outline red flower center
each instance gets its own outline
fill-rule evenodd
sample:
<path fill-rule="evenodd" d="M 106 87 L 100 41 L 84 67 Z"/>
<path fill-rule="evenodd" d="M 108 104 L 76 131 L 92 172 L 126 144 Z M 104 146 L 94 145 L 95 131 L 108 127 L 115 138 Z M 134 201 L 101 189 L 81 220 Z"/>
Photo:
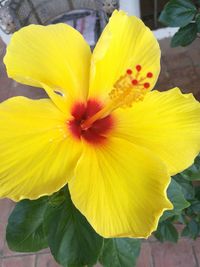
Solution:
<path fill-rule="evenodd" d="M 102 109 L 102 105 L 96 100 L 88 100 L 87 104 L 81 103 L 75 103 L 73 107 L 72 106 L 71 114 L 73 118 L 68 123 L 69 130 L 76 139 L 80 139 L 82 138 L 86 140 L 86 141 L 94 144 L 98 144 L 103 142 L 106 140 L 108 132 L 113 128 L 114 121 L 112 116 L 110 115 L 106 116 L 105 118 L 99 119 L 94 122 L 86 129 L 85 130 L 82 126 L 85 121 L 90 118 L 95 114 Z"/>

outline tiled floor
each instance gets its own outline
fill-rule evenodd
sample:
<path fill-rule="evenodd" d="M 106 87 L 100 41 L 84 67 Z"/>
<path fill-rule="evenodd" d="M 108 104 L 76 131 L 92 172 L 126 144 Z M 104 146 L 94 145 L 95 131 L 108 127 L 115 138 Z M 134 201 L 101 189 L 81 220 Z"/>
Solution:
<path fill-rule="evenodd" d="M 186 48 L 181 48 L 171 49 L 169 46 L 169 39 L 160 41 L 162 53 L 162 71 L 158 82 L 155 88 L 162 90 L 166 90 L 176 86 L 180 87 L 185 92 L 192 92 L 196 98 L 200 100 L 200 40 L 195 41 L 192 45 Z M 200 267 L 200 238 L 194 241 L 183 238 L 177 244 L 167 243 L 162 244 L 154 240 L 151 240 L 143 243 L 140 257 L 138 261 L 137 267 Z M 23 254 L 11 252 L 6 245 L 5 240 L 5 229 L 8 216 L 14 204 L 8 200 L 0 200 L 0 267 L 56 267 L 58 266 L 52 258 L 48 250 L 43 251 L 37 254 Z M 45 93 L 40 89 L 35 89 L 26 86 L 20 85 L 13 81 L 7 78 L 4 66 L 2 62 L 3 55 L 5 52 L 5 45 L 4 47 L 0 41 L 0 102 L 12 96 L 19 95 L 24 95 L 33 98 L 38 98 L 45 97 Z"/>

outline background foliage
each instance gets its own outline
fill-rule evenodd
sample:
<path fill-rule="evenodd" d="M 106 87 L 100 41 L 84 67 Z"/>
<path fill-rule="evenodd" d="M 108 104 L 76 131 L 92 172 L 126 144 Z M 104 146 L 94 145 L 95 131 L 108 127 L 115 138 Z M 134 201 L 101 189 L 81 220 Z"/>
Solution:
<path fill-rule="evenodd" d="M 171 42 L 171 46 L 173 47 L 180 46 L 186 46 L 193 42 L 198 36 L 199 38 L 200 30 L 200 0 L 195 1 L 185 0 L 170 0 L 166 5 L 159 18 L 159 21 L 165 25 L 173 27 L 180 27 L 178 31 L 173 37 Z"/>

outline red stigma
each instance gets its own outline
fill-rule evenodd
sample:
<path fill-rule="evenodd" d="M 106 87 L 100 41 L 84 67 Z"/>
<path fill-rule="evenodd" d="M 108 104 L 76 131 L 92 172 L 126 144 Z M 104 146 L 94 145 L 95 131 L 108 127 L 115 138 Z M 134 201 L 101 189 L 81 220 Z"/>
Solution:
<path fill-rule="evenodd" d="M 140 72 L 142 68 L 141 65 L 137 65 L 136 68 L 137 71 Z"/>
<path fill-rule="evenodd" d="M 150 87 L 150 84 L 148 83 L 144 83 L 144 88 L 146 88 L 146 89 Z"/>
<path fill-rule="evenodd" d="M 153 77 L 153 73 L 149 72 L 148 71 L 147 76 L 148 78 L 152 78 Z"/>
<path fill-rule="evenodd" d="M 91 117 L 103 108 L 102 107 L 101 105 L 98 101 L 94 100 L 89 100 L 86 104 L 82 103 L 75 103 L 71 111 L 71 114 L 73 118 L 69 121 L 68 126 L 71 133 L 74 138 L 81 140 L 82 137 L 85 141 L 86 141 L 93 144 L 101 144 L 107 139 L 107 135 L 109 131 L 113 128 L 113 117 L 110 115 L 104 118 L 100 119 L 97 120 L 93 123 L 86 129 L 82 129 L 82 125 L 84 121 Z"/>
<path fill-rule="evenodd" d="M 126 73 L 129 75 L 131 75 L 132 74 L 132 70 L 131 69 L 127 69 Z"/>
<path fill-rule="evenodd" d="M 135 78 L 133 81 L 132 79 L 132 84 L 135 85 L 139 84 L 138 83 L 138 82 Z"/>

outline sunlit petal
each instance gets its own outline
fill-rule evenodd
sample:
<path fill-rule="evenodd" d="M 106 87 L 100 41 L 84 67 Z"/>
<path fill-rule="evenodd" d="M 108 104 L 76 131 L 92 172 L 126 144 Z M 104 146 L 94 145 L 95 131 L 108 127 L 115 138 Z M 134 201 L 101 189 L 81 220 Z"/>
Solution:
<path fill-rule="evenodd" d="M 120 77 L 120 76 L 125 74 L 128 69 L 132 69 L 135 76 L 137 72 L 136 66 L 140 65 L 141 69 L 139 73 L 141 78 L 145 78 L 148 73 L 150 73 L 154 76 L 143 81 L 151 83 L 149 89 L 153 88 L 160 71 L 160 49 L 158 43 L 150 30 L 145 26 L 141 20 L 136 17 L 127 15 L 122 11 L 115 11 L 103 32 L 95 48 L 92 56 L 91 71 L 89 95 L 92 97 L 101 96 L 103 100 L 107 97 L 114 84 Z"/>
<path fill-rule="evenodd" d="M 89 70 L 91 53 L 88 45 L 83 38 L 80 33 L 68 25 L 64 24 L 58 24 L 54 25 L 45 26 L 37 25 L 31 25 L 23 28 L 14 34 L 8 47 L 6 55 L 4 59 L 9 77 L 10 77 L 21 83 L 43 88 L 46 85 L 50 90 L 46 90 L 51 99 L 63 110 L 63 101 L 65 104 L 67 101 L 75 98 L 83 101 L 86 97 L 88 92 Z M 60 97 L 58 102 L 58 96 Z"/>
<path fill-rule="evenodd" d="M 115 136 L 126 139 L 133 143 L 147 148 L 155 153 L 164 161 L 172 175 L 182 171 L 191 165 L 194 159 L 198 154 L 200 150 L 200 105 L 191 94 L 182 94 L 178 88 L 174 88 L 174 89 L 164 92 L 153 91 L 145 97 L 144 101 L 134 104 L 132 108 L 124 109 L 120 109 L 115 112 L 115 115 L 118 119 L 118 125 L 114 134 Z"/>
<path fill-rule="evenodd" d="M 0 104 L 0 119 L 1 117 L 0 131 L 0 197 L 8 197 L 17 201 L 26 198 L 35 199 L 43 195 L 49 195 L 63 187 L 67 183 L 71 176 L 77 160 L 80 154 L 81 146 L 68 136 L 66 129 L 66 119 L 62 112 L 59 111 L 50 100 L 45 99 L 41 100 L 32 100 L 22 97 L 14 97 Z"/>
<path fill-rule="evenodd" d="M 94 228 L 99 234 L 105 237 L 121 237 L 125 236 L 138 237 L 146 237 L 150 235 L 152 231 L 156 229 L 159 218 L 165 209 L 170 209 L 172 206 L 166 196 L 166 189 L 169 183 L 170 179 L 165 166 L 154 154 L 143 148 L 134 145 L 122 139 L 112 138 L 105 145 L 97 147 L 96 149 L 92 146 L 85 145 L 83 153 L 79 161 L 75 171 L 75 177 L 69 183 L 69 187 L 72 199 L 77 208 L 83 213 Z"/>

